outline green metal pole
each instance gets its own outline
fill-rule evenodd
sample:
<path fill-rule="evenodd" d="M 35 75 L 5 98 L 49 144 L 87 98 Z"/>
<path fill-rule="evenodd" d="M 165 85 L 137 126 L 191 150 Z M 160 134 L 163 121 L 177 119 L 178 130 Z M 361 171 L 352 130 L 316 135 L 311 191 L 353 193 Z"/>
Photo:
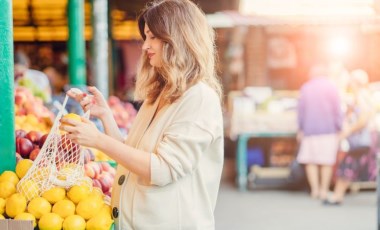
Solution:
<path fill-rule="evenodd" d="M 0 173 L 6 170 L 14 171 L 16 162 L 15 147 L 15 123 L 14 119 L 15 115 L 14 106 L 14 85 L 13 40 L 12 8 L 12 0 L 1 0 L 0 3 L 0 72 L 0 91 L 2 95 L 0 98 L 0 106 L 2 110 L 0 117 Z"/>
<path fill-rule="evenodd" d="M 86 84 L 86 67 L 85 50 L 84 27 L 84 0 L 68 0 L 68 25 L 69 37 L 68 41 L 69 63 L 69 73 L 70 85 L 78 87 L 84 87 Z"/>

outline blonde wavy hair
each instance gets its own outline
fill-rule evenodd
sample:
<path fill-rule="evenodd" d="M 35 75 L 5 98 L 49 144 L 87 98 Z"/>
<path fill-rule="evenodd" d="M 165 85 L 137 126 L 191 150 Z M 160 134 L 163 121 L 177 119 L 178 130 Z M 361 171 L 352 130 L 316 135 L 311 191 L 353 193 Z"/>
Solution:
<path fill-rule="evenodd" d="M 163 41 L 163 54 L 161 67 L 152 67 L 149 63 L 146 52 L 142 54 L 136 81 L 135 100 L 146 100 L 149 104 L 154 103 L 161 92 L 164 92 L 162 97 L 165 103 L 172 103 L 182 96 L 185 91 L 190 87 L 200 81 L 204 82 L 214 89 L 222 101 L 222 88 L 218 79 L 215 68 L 216 56 L 214 38 L 214 32 L 208 24 L 204 13 L 194 3 L 189 0 L 160 0 L 149 3 L 138 18 L 138 23 L 141 36 L 145 41 L 146 37 L 144 31 L 145 24 L 147 24 L 151 32 L 156 37 Z"/>

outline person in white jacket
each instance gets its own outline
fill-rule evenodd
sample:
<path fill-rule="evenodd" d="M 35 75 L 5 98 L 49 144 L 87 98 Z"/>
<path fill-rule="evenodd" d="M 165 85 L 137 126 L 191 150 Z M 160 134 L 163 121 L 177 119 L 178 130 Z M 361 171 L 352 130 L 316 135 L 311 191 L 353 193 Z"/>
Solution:
<path fill-rule="evenodd" d="M 139 30 L 144 41 L 142 48 L 143 52 L 137 78 L 135 97 L 143 102 L 126 140 L 123 140 L 106 102 L 100 92 L 94 87 L 88 87 L 89 94 L 79 94 L 69 91 L 68 95 L 76 99 L 85 110 L 90 110 L 92 116 L 98 117 L 102 122 L 106 133 L 102 133 L 88 120 L 83 118 L 81 122 L 67 119 L 61 121 L 70 124 L 61 127 L 75 143 L 85 146 L 98 148 L 118 162 L 117 173 L 112 191 L 112 210 L 116 229 L 161 229 L 166 230 L 191 229 L 208 230 L 215 229 L 214 212 L 223 164 L 223 123 L 221 103 L 222 91 L 215 69 L 215 51 L 213 30 L 208 26 L 204 13 L 190 0 L 165 0 L 149 3 L 138 19 Z"/>

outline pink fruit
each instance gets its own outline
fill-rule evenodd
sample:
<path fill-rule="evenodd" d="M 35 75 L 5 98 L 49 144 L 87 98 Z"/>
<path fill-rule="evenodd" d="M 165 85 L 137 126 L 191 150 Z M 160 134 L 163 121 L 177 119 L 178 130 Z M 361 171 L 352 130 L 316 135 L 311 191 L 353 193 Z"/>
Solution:
<path fill-rule="evenodd" d="M 109 173 L 113 176 L 111 177 L 115 177 L 116 173 L 116 169 L 112 167 L 111 167 L 108 172 Z"/>
<path fill-rule="evenodd" d="M 83 150 L 84 158 L 84 162 L 85 164 L 90 162 L 91 160 L 91 152 L 90 154 L 91 150 L 86 148 L 86 149 Z"/>
<path fill-rule="evenodd" d="M 86 176 L 87 176 L 93 179 L 96 178 L 97 174 L 96 176 L 96 171 L 91 166 L 87 164 L 85 164 L 84 167 L 85 172 Z"/>
<path fill-rule="evenodd" d="M 102 172 L 102 168 L 101 168 L 100 164 L 99 164 L 96 162 L 91 162 L 89 163 L 92 168 L 96 171 L 96 178 L 98 178 Z"/>
<path fill-rule="evenodd" d="M 113 182 L 112 178 L 108 175 L 106 174 L 108 173 L 102 173 L 98 178 L 98 180 L 100 183 L 101 184 L 103 193 L 105 193 L 109 191 L 111 189 Z"/>
<path fill-rule="evenodd" d="M 93 187 L 97 187 L 101 189 L 102 189 L 102 185 L 98 179 L 93 179 Z"/>
<path fill-rule="evenodd" d="M 111 168 L 113 167 L 107 162 L 101 162 L 100 164 L 103 171 L 107 171 L 107 173 L 110 169 Z"/>

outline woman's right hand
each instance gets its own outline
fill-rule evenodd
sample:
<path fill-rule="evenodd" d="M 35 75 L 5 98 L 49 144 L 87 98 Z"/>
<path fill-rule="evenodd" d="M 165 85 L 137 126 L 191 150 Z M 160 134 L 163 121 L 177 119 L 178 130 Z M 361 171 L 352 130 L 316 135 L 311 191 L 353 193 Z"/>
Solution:
<path fill-rule="evenodd" d="M 86 113 L 89 109 L 91 115 L 100 119 L 106 115 L 109 110 L 108 104 L 107 103 L 104 97 L 101 93 L 96 87 L 90 86 L 86 88 L 91 95 L 84 93 L 77 94 L 74 90 L 68 90 L 67 95 L 75 99 L 81 106 L 82 108 Z"/>

